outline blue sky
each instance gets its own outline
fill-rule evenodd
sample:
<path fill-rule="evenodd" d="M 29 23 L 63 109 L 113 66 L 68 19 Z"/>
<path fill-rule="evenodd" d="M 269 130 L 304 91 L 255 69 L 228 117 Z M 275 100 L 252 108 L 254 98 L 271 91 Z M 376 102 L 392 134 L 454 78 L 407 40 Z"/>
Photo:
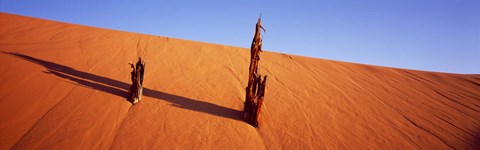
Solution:
<path fill-rule="evenodd" d="M 249 48 L 256 20 L 262 12 L 262 23 L 267 31 L 264 35 L 263 48 L 265 50 L 298 55 L 367 64 L 422 70 L 457 73 L 480 74 L 480 0 L 335 0 L 323 1 L 319 0 L 309 1 L 294 0 L 290 1 L 260 0 L 225 1 L 215 0 L 211 1 L 153 0 L 94 0 L 73 1 L 65 0 L 40 0 L 30 1 L 18 0 L 12 1 L 0 0 L 0 11 L 10 13 L 91 26 L 193 40 Z"/>

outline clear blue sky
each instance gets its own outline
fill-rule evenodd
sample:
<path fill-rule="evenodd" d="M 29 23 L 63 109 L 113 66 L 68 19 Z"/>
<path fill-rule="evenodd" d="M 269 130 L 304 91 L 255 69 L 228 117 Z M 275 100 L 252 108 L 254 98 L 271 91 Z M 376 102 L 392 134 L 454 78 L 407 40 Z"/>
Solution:
<path fill-rule="evenodd" d="M 79 1 L 59 0 L 36 0 L 32 1 L 18 0 L 0 0 L 0 11 L 10 13 L 72 23 L 105 28 L 186 39 L 249 48 L 256 20 L 261 12 L 263 24 L 267 31 L 264 35 L 264 50 L 314 57 L 376 65 L 423 70 L 458 73 L 480 74 L 480 0 L 337 0 L 323 1 L 319 0 L 309 1 L 292 0 L 288 1 L 266 0 L 211 1 L 153 0 L 83 0 Z"/>

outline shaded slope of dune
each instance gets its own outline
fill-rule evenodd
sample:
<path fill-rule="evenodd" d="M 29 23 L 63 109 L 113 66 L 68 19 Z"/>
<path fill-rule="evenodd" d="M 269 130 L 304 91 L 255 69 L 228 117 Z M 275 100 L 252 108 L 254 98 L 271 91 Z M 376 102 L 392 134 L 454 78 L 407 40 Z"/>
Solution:
<path fill-rule="evenodd" d="M 124 149 L 139 148 L 164 149 L 171 148 L 274 149 L 363 148 L 386 149 L 390 148 L 473 149 L 480 147 L 480 75 L 467 75 L 409 70 L 349 63 L 268 52 L 262 52 L 259 71 L 269 77 L 259 128 L 254 128 L 240 120 L 247 77 L 249 49 L 176 39 L 81 26 L 0 13 L 0 145 L 0 149 L 17 148 L 81 148 L 85 149 L 100 148 Z M 130 83 L 128 62 L 136 60 L 141 55 L 147 62 L 144 99 L 134 107 L 125 99 Z"/>

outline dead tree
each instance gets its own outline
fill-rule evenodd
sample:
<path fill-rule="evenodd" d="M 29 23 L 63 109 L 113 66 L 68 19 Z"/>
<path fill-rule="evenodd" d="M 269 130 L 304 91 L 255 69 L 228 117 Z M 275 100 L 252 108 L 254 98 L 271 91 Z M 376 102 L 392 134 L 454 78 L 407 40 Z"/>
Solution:
<path fill-rule="evenodd" d="M 245 121 L 255 127 L 259 126 L 258 125 L 258 120 L 261 108 L 263 101 L 267 76 L 263 77 L 257 73 L 259 60 L 260 60 L 259 54 L 262 50 L 261 51 L 262 43 L 262 39 L 260 34 L 261 30 L 265 31 L 261 24 L 261 18 L 259 18 L 255 30 L 255 34 L 251 46 L 251 51 L 250 64 L 249 71 L 248 84 L 246 88 L 246 97 L 244 105 L 243 118 Z"/>
<path fill-rule="evenodd" d="M 132 69 L 131 76 L 132 84 L 129 90 L 129 100 L 134 104 L 138 103 L 140 101 L 143 94 L 143 82 L 145 66 L 145 62 L 140 58 L 139 59 L 135 65 L 130 63 Z"/>

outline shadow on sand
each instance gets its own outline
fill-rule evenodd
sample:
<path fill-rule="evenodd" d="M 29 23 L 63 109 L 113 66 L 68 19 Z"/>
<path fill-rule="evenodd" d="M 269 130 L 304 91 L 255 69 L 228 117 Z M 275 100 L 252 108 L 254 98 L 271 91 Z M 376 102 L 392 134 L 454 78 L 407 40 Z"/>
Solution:
<path fill-rule="evenodd" d="M 127 98 L 130 85 L 126 83 L 108 78 L 77 70 L 67 66 L 44 60 L 39 59 L 29 56 L 17 53 L 7 52 L 2 52 L 22 59 L 42 66 L 48 69 L 45 73 L 57 76 L 75 82 L 80 85 L 86 87 L 112 94 L 122 97 Z M 173 106 L 209 114 L 232 119 L 237 120 L 241 120 L 241 111 L 198 100 L 188 98 L 159 91 L 153 90 L 145 87 L 143 95 L 149 97 L 167 101 L 173 104 Z M 129 73 L 124 74 L 129 76 Z"/>

